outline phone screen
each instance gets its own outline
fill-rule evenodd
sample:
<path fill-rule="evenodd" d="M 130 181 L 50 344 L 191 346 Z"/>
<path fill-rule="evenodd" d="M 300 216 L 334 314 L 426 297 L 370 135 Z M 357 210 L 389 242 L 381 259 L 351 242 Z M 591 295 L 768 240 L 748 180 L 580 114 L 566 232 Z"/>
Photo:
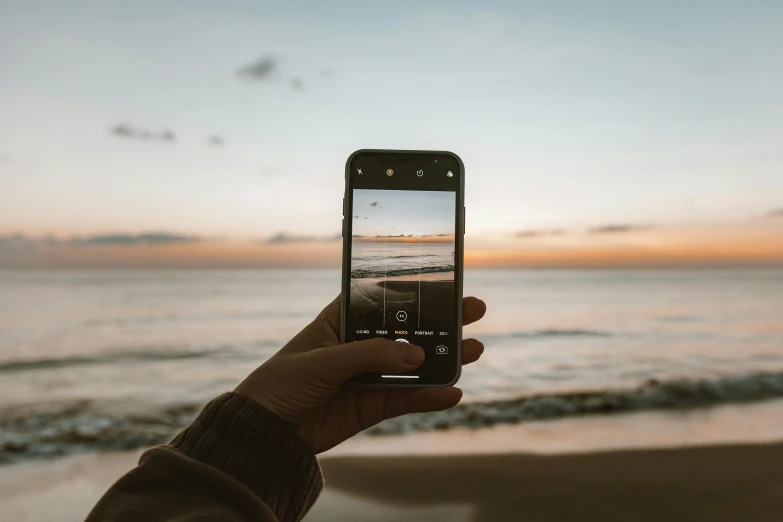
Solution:
<path fill-rule="evenodd" d="M 348 163 L 344 231 L 343 339 L 347 342 L 379 337 L 417 344 L 426 351 L 425 362 L 416 371 L 392 375 L 361 375 L 356 381 L 371 383 L 426 385 L 449 384 L 458 377 L 461 333 L 461 306 L 463 175 L 461 160 L 450 153 L 369 152 L 355 154 Z"/>

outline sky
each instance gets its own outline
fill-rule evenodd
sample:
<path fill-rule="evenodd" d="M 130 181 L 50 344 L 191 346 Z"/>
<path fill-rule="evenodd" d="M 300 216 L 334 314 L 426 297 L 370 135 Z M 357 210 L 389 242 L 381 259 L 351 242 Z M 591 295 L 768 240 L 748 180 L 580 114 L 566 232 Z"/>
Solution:
<path fill-rule="evenodd" d="M 260 2 L 256 1 L 0 2 L 0 266 L 333 266 L 339 263 L 344 161 L 356 148 L 445 149 L 459 154 L 466 166 L 466 257 L 468 266 L 573 266 L 783 264 L 783 47 L 783 3 L 771 1 L 461 2 Z"/>
<path fill-rule="evenodd" d="M 448 237 L 449 242 L 453 242 L 455 230 L 456 193 L 445 191 L 416 191 L 356 189 L 353 195 L 352 235 L 356 238 L 362 237 L 368 238 L 411 235 L 419 240 L 426 238 Z"/>

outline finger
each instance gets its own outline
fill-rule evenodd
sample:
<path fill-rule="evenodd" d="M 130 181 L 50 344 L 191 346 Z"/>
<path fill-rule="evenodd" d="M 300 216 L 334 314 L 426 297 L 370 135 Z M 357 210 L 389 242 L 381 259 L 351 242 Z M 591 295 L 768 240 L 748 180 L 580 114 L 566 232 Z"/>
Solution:
<path fill-rule="evenodd" d="M 438 411 L 448 409 L 457 405 L 461 399 L 463 394 L 461 389 L 453 387 L 434 387 L 412 390 L 389 390 L 383 410 L 383 418 L 378 421 L 411 413 Z"/>
<path fill-rule="evenodd" d="M 318 318 L 325 322 L 332 330 L 335 334 L 335 335 L 339 337 L 340 331 L 341 295 L 339 295 L 331 302 L 319 313 Z"/>
<path fill-rule="evenodd" d="M 419 367 L 424 360 L 425 354 L 422 348 L 413 344 L 399 342 L 378 338 L 366 340 L 328 347 L 303 354 L 303 370 L 325 382 L 337 385 L 341 384 L 352 377 L 364 373 L 399 373 L 409 371 Z"/>
<path fill-rule="evenodd" d="M 464 365 L 472 363 L 478 360 L 484 351 L 484 344 L 475 339 L 470 338 L 462 340 L 462 364 Z"/>
<path fill-rule="evenodd" d="M 485 315 L 486 309 L 486 304 L 480 299 L 471 296 L 463 299 L 463 325 L 467 325 L 475 322 L 481 319 Z"/>

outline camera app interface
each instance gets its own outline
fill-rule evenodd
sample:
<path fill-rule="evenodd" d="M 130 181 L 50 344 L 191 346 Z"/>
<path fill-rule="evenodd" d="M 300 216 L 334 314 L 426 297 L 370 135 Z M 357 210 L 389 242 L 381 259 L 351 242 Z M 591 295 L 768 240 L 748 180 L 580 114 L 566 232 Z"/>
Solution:
<path fill-rule="evenodd" d="M 455 223 L 456 193 L 452 191 L 432 190 L 404 190 L 354 189 L 351 220 L 352 226 L 351 244 L 349 338 L 353 340 L 375 337 L 383 337 L 415 343 L 425 348 L 427 355 L 446 355 L 455 348 L 453 336 L 455 313 Z"/>

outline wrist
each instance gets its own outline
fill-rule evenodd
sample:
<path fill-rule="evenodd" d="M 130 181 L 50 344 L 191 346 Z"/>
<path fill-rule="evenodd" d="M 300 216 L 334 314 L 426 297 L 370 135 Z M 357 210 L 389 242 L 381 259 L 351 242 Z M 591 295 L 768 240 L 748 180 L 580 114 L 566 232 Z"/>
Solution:
<path fill-rule="evenodd" d="M 315 456 L 305 443 L 288 424 L 247 396 L 237 393 L 227 393 L 209 402 L 191 425 L 174 438 L 170 446 L 188 456 L 211 466 L 231 476 L 244 484 L 265 502 L 281 521 L 296 521 L 301 519 L 315 500 L 323 487 L 323 478 Z"/>

